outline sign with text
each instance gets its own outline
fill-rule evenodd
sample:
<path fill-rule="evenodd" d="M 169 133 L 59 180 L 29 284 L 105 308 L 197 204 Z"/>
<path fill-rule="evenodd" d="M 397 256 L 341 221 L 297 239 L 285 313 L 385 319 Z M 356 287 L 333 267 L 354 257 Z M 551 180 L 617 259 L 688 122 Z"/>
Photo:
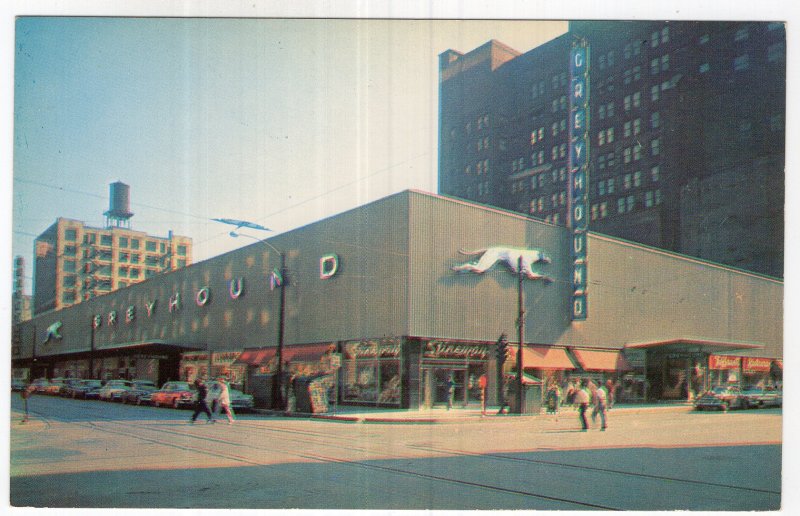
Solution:
<path fill-rule="evenodd" d="M 572 232 L 572 243 L 571 254 L 573 265 L 573 281 L 571 311 L 571 320 L 586 320 L 588 311 L 587 288 L 588 284 L 587 273 L 587 239 L 589 206 L 588 201 L 589 141 L 589 112 L 589 46 L 584 40 L 575 44 L 570 52 L 569 132 L 568 179 L 568 225 Z"/>

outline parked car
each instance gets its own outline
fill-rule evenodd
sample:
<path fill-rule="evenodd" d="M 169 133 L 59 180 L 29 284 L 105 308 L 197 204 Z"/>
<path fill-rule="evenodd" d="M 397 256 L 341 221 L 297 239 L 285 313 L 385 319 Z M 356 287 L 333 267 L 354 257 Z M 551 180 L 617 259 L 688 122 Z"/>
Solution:
<path fill-rule="evenodd" d="M 48 379 L 44 378 L 39 378 L 34 380 L 31 384 L 33 388 L 33 392 L 39 394 L 44 393 L 47 388 L 52 384 Z"/>
<path fill-rule="evenodd" d="M 233 389 L 229 389 L 229 391 L 231 406 L 234 410 L 240 412 L 252 410 L 254 407 L 254 399 L 252 395 L 246 394 L 239 390 Z"/>
<path fill-rule="evenodd" d="M 156 385 L 153 382 L 144 380 L 133 380 L 130 389 L 122 395 L 122 403 L 130 403 L 139 405 L 142 404 L 142 397 L 150 394 L 158 389 Z"/>
<path fill-rule="evenodd" d="M 19 392 L 25 389 L 27 385 L 27 382 L 23 379 L 16 378 L 12 378 L 11 381 L 11 390 Z"/>
<path fill-rule="evenodd" d="M 766 389 L 755 387 L 750 387 L 742 391 L 742 395 L 745 401 L 747 408 L 776 407 L 782 405 L 782 395 L 779 391 Z"/>
<path fill-rule="evenodd" d="M 75 398 L 87 398 L 86 394 L 91 391 L 94 391 L 102 387 L 102 381 L 97 379 L 83 379 L 76 383 L 70 385 L 64 389 L 62 389 L 62 395 L 66 397 Z"/>
<path fill-rule="evenodd" d="M 235 411 L 244 411 L 251 410 L 254 406 L 253 396 L 246 394 L 239 390 L 233 389 L 229 387 L 229 395 L 231 406 Z M 219 396 L 220 386 L 218 382 L 210 382 L 208 390 L 208 397 L 215 399 Z M 217 406 L 210 403 L 209 406 L 214 410 Z"/>
<path fill-rule="evenodd" d="M 75 378 L 68 378 L 63 381 L 58 391 L 58 395 L 62 397 L 67 397 L 70 391 L 71 387 L 79 384 L 82 380 Z"/>
<path fill-rule="evenodd" d="M 47 385 L 42 389 L 41 393 L 51 395 L 58 395 L 61 387 L 67 379 L 66 378 L 58 377 L 59 378 L 54 378 L 50 380 L 48 385 Z"/>
<path fill-rule="evenodd" d="M 131 382 L 127 380 L 109 380 L 103 387 L 98 390 L 98 399 L 105 401 L 119 401 L 124 393 L 130 390 Z"/>
<path fill-rule="evenodd" d="M 747 402 L 738 386 L 717 386 L 706 392 L 696 400 L 694 405 L 696 410 L 713 409 L 726 410 L 734 408 L 747 408 Z"/>
<path fill-rule="evenodd" d="M 167 382 L 158 390 L 151 393 L 151 404 L 155 406 L 166 406 L 176 408 L 182 408 L 190 406 L 194 403 L 195 389 L 193 385 L 188 382 L 183 382 L 178 381 L 174 382 Z"/>

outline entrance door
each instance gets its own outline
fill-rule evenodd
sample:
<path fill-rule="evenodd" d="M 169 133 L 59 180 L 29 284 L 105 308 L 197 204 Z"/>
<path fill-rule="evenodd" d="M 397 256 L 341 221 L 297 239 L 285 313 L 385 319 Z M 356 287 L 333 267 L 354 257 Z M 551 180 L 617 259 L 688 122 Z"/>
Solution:
<path fill-rule="evenodd" d="M 466 369 L 442 368 L 435 368 L 433 371 L 433 378 L 435 382 L 435 392 L 434 405 L 447 405 L 449 396 L 449 387 L 452 379 L 454 385 L 453 402 L 453 407 L 462 407 L 467 404 L 466 396 L 467 392 L 465 383 L 466 377 Z"/>

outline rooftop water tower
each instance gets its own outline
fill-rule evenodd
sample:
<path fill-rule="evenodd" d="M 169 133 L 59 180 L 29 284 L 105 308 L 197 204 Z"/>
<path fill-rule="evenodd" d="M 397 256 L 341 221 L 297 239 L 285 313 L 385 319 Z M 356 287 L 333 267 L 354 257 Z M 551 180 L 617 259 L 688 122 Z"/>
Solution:
<path fill-rule="evenodd" d="M 134 215 L 130 210 L 130 186 L 119 181 L 110 184 L 110 206 L 108 211 L 104 212 L 106 219 L 106 228 L 118 227 L 122 227 L 130 229 L 130 218 Z"/>

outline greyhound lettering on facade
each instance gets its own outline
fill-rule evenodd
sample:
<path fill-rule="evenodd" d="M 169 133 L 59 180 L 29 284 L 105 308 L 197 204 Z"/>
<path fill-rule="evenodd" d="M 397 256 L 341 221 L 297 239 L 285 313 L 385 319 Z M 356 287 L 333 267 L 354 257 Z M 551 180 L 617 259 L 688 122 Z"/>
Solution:
<path fill-rule="evenodd" d="M 533 265 L 539 263 L 550 263 L 551 259 L 542 251 L 538 249 L 526 249 L 511 247 L 502 247 L 498 246 L 474 251 L 459 250 L 461 254 L 470 256 L 481 255 L 478 260 L 455 266 L 450 269 L 456 272 L 472 272 L 481 274 L 492 268 L 498 262 L 503 264 L 515 274 L 520 273 L 519 266 L 521 260 L 521 272 L 525 274 L 528 279 L 535 280 L 539 279 L 549 282 L 553 280 L 533 270 Z"/>

